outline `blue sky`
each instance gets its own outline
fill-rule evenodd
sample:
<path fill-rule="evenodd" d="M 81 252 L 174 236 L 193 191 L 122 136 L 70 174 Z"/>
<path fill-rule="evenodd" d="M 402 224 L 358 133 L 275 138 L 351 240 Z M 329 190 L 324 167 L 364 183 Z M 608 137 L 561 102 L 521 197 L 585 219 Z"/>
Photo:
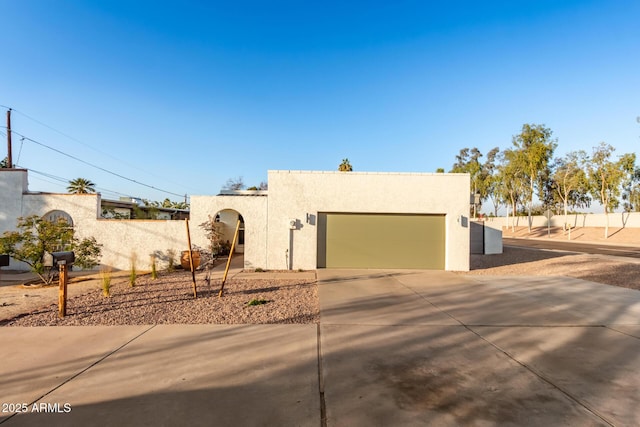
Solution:
<path fill-rule="evenodd" d="M 0 1 L 4 38 L 0 79 L 0 105 L 13 107 L 12 126 L 16 132 L 128 178 L 177 194 L 216 194 L 228 178 L 242 176 L 248 186 L 266 179 L 268 169 L 334 170 L 346 156 L 357 171 L 433 172 L 440 167 L 450 169 L 460 148 L 476 146 L 484 153 L 494 147 L 507 148 L 524 123 L 544 124 L 553 130 L 559 144 L 557 155 L 578 149 L 590 150 L 602 140 L 614 146 L 617 154 L 639 151 L 640 127 L 635 118 L 640 115 L 640 3 L 634 0 L 602 1 L 454 1 L 332 2 L 272 1 L 264 2 L 63 1 Z M 65 179 L 84 177 L 94 181 L 107 199 L 127 195 L 157 200 L 181 198 L 141 186 L 63 156 L 13 134 L 13 158 L 19 165 Z M 64 192 L 66 184 L 31 173 L 31 190 Z"/>

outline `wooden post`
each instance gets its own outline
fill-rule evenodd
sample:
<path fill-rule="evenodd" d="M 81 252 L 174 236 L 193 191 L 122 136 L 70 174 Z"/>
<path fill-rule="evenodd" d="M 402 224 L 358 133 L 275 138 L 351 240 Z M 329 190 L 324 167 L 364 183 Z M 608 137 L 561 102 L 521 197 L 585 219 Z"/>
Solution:
<path fill-rule="evenodd" d="M 193 255 L 191 245 L 191 243 L 189 225 L 189 220 L 185 219 L 186 228 L 187 234 L 188 245 L 189 261 L 191 273 L 192 274 L 193 290 L 194 298 L 197 298 L 197 291 L 195 275 L 195 271 L 193 261 Z"/>
<path fill-rule="evenodd" d="M 224 288 L 224 284 L 225 284 L 231 260 L 235 247 L 236 242 L 238 237 L 240 225 L 242 221 L 238 220 L 232 244 L 227 262 L 222 282 L 220 291 L 219 292 L 218 297 L 222 297 Z"/>
<path fill-rule="evenodd" d="M 62 318 L 66 316 L 67 289 L 67 267 L 66 263 L 60 263 L 59 266 L 59 317 Z"/>

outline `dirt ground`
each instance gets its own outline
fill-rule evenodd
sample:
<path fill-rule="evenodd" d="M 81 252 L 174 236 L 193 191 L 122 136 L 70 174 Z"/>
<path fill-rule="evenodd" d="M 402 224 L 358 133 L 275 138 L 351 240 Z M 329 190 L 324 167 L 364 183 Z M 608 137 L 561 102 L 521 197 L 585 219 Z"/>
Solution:
<path fill-rule="evenodd" d="M 471 275 L 522 276 L 566 276 L 611 285 L 640 290 L 640 259 L 572 253 L 559 251 L 551 251 L 505 246 L 502 254 L 488 255 L 471 255 L 471 270 L 460 274 Z"/>
<path fill-rule="evenodd" d="M 640 259 L 599 255 L 579 254 L 560 251 L 549 251 L 505 246 L 502 254 L 490 255 L 471 255 L 470 264 L 470 272 L 463 274 L 478 275 L 522 275 L 545 276 L 567 276 L 605 284 L 640 290 Z M 609 229 L 609 238 L 604 239 L 604 228 L 583 228 L 579 227 L 571 231 L 571 241 L 598 243 L 600 245 L 613 244 L 640 247 L 640 228 Z M 526 239 L 539 239 L 568 240 L 569 235 L 560 228 L 551 228 L 550 238 L 546 227 L 532 229 L 530 234 L 527 227 L 516 227 L 514 232 L 511 228 L 503 228 L 503 237 L 514 237 Z"/>

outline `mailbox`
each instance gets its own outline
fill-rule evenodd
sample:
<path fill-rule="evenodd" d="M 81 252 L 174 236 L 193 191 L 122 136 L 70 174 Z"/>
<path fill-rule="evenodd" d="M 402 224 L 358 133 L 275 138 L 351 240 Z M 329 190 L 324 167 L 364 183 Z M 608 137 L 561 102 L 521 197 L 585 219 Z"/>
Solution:
<path fill-rule="evenodd" d="M 45 252 L 43 259 L 43 265 L 46 267 L 51 267 L 56 266 L 61 264 L 72 265 L 75 260 L 75 253 L 71 251 L 65 251 L 61 252 L 55 252 L 51 253 Z"/>
<path fill-rule="evenodd" d="M 56 265 L 64 264 L 69 265 L 73 265 L 73 264 L 75 260 L 75 253 L 71 251 L 64 251 L 62 252 L 54 252 L 51 254 L 53 257 L 53 264 Z"/>
<path fill-rule="evenodd" d="M 9 266 L 9 263 L 10 259 L 9 255 L 4 254 L 0 254 L 0 267 Z"/>

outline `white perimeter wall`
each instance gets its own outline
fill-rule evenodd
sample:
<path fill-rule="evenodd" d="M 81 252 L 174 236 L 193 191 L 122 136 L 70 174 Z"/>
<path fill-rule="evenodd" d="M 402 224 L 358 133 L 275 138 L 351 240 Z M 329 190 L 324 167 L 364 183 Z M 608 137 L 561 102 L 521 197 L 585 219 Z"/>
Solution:
<path fill-rule="evenodd" d="M 174 263 L 179 264 L 180 251 L 188 249 L 186 226 L 185 221 L 161 220 L 135 220 L 101 219 L 98 212 L 100 204 L 99 195 L 33 194 L 24 194 L 22 216 L 35 214 L 41 216 L 52 210 L 62 210 L 66 212 L 72 217 L 77 238 L 83 238 L 93 236 L 102 246 L 102 253 L 101 264 L 124 270 L 131 267 L 132 258 L 135 258 L 136 268 L 140 270 L 149 270 L 151 265 L 151 256 L 156 255 L 158 269 L 168 265 L 169 251 L 173 251 L 175 255 Z"/>
<path fill-rule="evenodd" d="M 446 227 L 446 247 L 445 270 L 465 271 L 469 270 L 469 226 L 468 222 L 470 181 L 469 174 L 392 173 L 290 171 L 269 171 L 268 237 L 267 268 L 272 269 L 287 269 L 287 251 L 292 249 L 292 269 L 315 269 L 317 262 L 317 224 L 319 212 L 392 213 L 444 214 Z M 298 225 L 296 230 L 290 231 L 288 222 L 296 218 Z"/>
<path fill-rule="evenodd" d="M 571 214 L 567 216 L 566 221 L 564 215 L 555 215 L 551 217 L 550 222 L 543 216 L 532 216 L 532 227 L 547 227 L 548 223 L 552 227 L 562 227 L 566 222 L 573 227 L 605 227 L 606 223 L 606 214 Z M 626 227 L 633 228 L 640 228 L 640 212 L 624 213 L 608 213 L 609 221 L 609 227 L 616 228 L 622 228 Z M 507 226 L 511 227 L 513 223 L 517 227 L 524 227 L 528 226 L 528 216 L 518 216 L 516 217 L 509 217 L 507 222 L 507 217 L 486 218 L 487 223 L 494 223 L 497 227 Z"/>
<path fill-rule="evenodd" d="M 42 216 L 53 210 L 66 211 L 73 219 L 76 236 L 80 238 L 92 236 L 102 245 L 102 264 L 118 269 L 129 269 L 132 253 L 137 257 L 137 268 L 141 270 L 150 270 L 150 256 L 155 253 L 159 255 L 158 266 L 166 265 L 168 249 L 176 252 L 175 262 L 179 262 L 179 252 L 188 248 L 185 221 L 155 220 L 111 220 L 99 218 L 100 196 L 96 194 L 79 195 L 65 194 L 33 193 L 27 192 L 27 170 L 0 170 L 0 233 L 16 230 L 17 217 L 33 215 Z M 9 268 L 28 269 L 26 264 L 12 260 Z"/>

